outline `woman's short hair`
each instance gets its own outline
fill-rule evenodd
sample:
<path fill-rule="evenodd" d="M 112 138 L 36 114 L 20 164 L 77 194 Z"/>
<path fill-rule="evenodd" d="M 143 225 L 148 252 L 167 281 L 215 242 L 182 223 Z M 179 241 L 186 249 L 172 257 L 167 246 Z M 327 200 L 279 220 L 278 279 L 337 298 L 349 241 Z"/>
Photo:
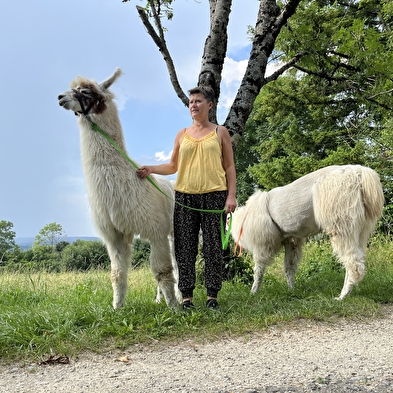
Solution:
<path fill-rule="evenodd" d="M 202 86 L 202 85 L 191 89 L 188 91 L 189 95 L 198 94 L 203 94 L 203 95 L 206 99 L 209 102 L 213 102 L 214 104 L 215 98 L 214 90 L 209 86 Z"/>

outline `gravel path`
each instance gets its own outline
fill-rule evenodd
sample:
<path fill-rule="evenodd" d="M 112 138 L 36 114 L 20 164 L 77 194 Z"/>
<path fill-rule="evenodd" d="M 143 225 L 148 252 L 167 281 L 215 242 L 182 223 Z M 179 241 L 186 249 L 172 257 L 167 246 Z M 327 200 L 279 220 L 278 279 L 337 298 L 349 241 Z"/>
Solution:
<path fill-rule="evenodd" d="M 104 355 L 84 354 L 66 364 L 43 366 L 34 365 L 0 367 L 0 393 L 46 393 L 59 392 L 63 393 L 116 392 L 126 393 L 197 392 L 235 393 L 338 392 L 393 392 L 393 306 L 383 308 L 385 318 L 359 322 L 340 320 L 332 324 L 301 321 L 286 327 L 273 327 L 266 331 L 235 339 L 225 339 L 210 343 L 184 342 L 165 347 L 159 343 L 154 346 L 135 346 L 121 353 L 109 353 Z"/>

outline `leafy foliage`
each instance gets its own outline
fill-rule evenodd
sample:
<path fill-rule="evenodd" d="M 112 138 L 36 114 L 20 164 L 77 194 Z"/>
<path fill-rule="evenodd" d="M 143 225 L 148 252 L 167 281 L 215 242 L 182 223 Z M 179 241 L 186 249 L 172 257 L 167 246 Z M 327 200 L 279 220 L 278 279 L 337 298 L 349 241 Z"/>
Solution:
<path fill-rule="evenodd" d="M 287 184 L 308 173 L 325 166 L 337 164 L 360 164 L 370 166 L 380 174 L 384 189 L 386 204 L 382 228 L 388 234 L 392 225 L 393 185 L 391 171 L 393 140 L 393 123 L 391 119 L 391 111 L 393 107 L 393 50 L 393 20 L 389 12 L 392 6 L 388 1 L 370 0 L 339 3 L 328 0 L 303 1 L 276 41 L 275 50 L 275 61 L 286 61 L 299 52 L 304 54 L 291 69 L 278 79 L 264 86 L 254 104 L 253 110 L 244 130 L 243 137 L 236 150 L 236 164 L 239 175 L 237 187 L 239 204 L 243 204 L 256 188 L 267 190 Z"/>
<path fill-rule="evenodd" d="M 5 221 L 0 223 L 0 246 L 2 241 L 7 251 L 0 255 L 0 269 L 8 271 L 28 271 L 32 272 L 37 271 L 55 272 L 72 271 L 82 271 L 89 270 L 93 268 L 108 269 L 110 266 L 110 259 L 105 246 L 101 241 L 88 241 L 79 239 L 72 243 L 62 240 L 64 233 L 61 225 L 56 223 L 49 224 L 44 227 L 35 238 L 32 248 L 27 250 L 22 251 L 14 242 L 15 234 L 11 229 L 13 224 Z M 130 263 L 133 267 L 139 267 L 149 264 L 150 252 L 150 244 L 148 241 L 135 238 L 132 247 L 132 257 Z"/>
<path fill-rule="evenodd" d="M 0 220 L 0 262 L 3 258 L 5 253 L 16 248 L 15 238 L 16 234 L 12 229 L 13 225 L 10 221 Z"/>
<path fill-rule="evenodd" d="M 45 225 L 40 231 L 38 235 L 36 235 L 34 244 L 32 248 L 42 246 L 50 246 L 53 250 L 65 235 L 65 233 L 61 225 L 55 222 Z"/>
<path fill-rule="evenodd" d="M 60 262 L 63 269 L 67 271 L 84 271 L 93 268 L 108 268 L 110 265 L 110 260 L 105 245 L 100 241 L 87 241 L 79 239 L 65 247 L 61 252 Z"/>
<path fill-rule="evenodd" d="M 133 242 L 132 249 L 132 259 L 131 263 L 133 267 L 138 267 L 143 265 L 147 266 L 149 265 L 150 251 L 150 244 L 148 241 L 140 239 L 141 238 L 135 238 Z"/>

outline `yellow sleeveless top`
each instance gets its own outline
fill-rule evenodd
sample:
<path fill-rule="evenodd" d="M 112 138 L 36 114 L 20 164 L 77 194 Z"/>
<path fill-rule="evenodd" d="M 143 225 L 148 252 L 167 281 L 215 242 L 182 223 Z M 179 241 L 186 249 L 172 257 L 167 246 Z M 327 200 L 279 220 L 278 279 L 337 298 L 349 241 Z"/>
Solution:
<path fill-rule="evenodd" d="M 179 149 L 178 164 L 178 173 L 175 186 L 175 190 L 183 193 L 196 194 L 201 194 L 216 191 L 222 191 L 227 190 L 226 174 L 222 164 L 222 147 L 216 129 L 199 140 L 190 136 L 186 130 Z"/>

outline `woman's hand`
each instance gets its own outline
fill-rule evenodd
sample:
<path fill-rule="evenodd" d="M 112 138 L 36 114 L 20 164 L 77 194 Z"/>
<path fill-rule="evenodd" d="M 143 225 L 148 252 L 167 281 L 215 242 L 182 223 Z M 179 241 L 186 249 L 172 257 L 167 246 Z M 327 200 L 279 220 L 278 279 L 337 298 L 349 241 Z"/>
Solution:
<path fill-rule="evenodd" d="M 225 206 L 226 210 L 225 212 L 226 214 L 234 212 L 235 209 L 237 205 L 236 198 L 231 196 L 228 196 L 226 202 Z"/>
<path fill-rule="evenodd" d="M 136 170 L 137 176 L 142 179 L 146 178 L 147 176 L 151 174 L 151 169 L 147 166 L 142 166 Z"/>

